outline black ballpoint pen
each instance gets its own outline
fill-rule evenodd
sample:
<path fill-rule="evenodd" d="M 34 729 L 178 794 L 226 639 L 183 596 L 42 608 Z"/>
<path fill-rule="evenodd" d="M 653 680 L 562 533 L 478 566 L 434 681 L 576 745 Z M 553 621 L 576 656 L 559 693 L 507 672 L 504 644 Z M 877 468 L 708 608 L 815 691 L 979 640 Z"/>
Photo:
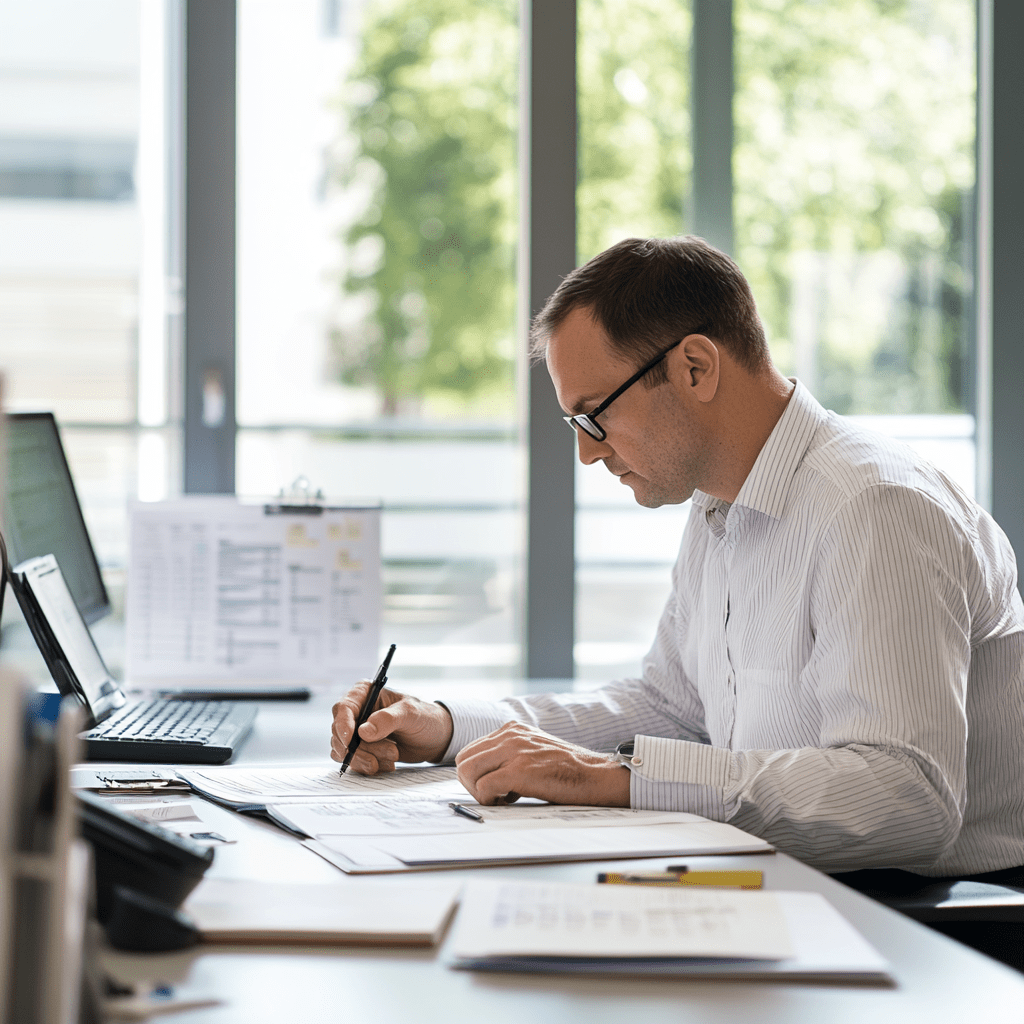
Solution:
<path fill-rule="evenodd" d="M 456 814 L 479 823 L 485 823 L 485 819 L 477 812 L 461 804 L 455 802 L 451 802 L 447 805 Z"/>
<path fill-rule="evenodd" d="M 387 671 L 393 655 L 396 649 L 396 645 L 392 644 L 371 684 L 364 704 L 355 723 L 353 733 L 348 745 L 348 749 L 340 769 L 340 774 L 344 774 L 348 768 L 352 758 L 360 743 L 359 729 L 371 715 L 379 695 L 387 680 Z"/>

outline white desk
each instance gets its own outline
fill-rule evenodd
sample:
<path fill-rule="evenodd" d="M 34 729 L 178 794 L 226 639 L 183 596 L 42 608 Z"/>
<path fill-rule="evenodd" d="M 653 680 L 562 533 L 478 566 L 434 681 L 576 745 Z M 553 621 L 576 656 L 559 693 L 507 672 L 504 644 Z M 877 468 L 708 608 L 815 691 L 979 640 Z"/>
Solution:
<path fill-rule="evenodd" d="M 822 891 L 892 964 L 898 985 L 891 988 L 841 985 L 651 980 L 610 980 L 456 972 L 445 967 L 445 947 L 430 951 L 217 949 L 161 956 L 104 955 L 109 971 L 126 979 L 183 980 L 224 1000 L 222 1006 L 158 1018 L 185 1024 L 320 1024 L 324 1022 L 369 1022 L 373 1024 L 556 1024 L 671 1024 L 728 1022 L 850 1024 L 1024 1020 L 1024 977 L 871 901 L 783 854 L 768 856 L 702 858 L 707 867 L 751 867 L 765 871 L 765 887 Z M 225 835 L 239 838 L 238 844 L 219 847 L 208 876 L 358 884 L 273 827 L 211 806 L 210 818 Z M 312 705 L 263 705 L 253 734 L 237 759 L 244 763 L 308 760 L 327 753 L 330 705 L 320 700 Z M 591 882 L 601 864 L 561 865 L 486 869 L 489 877 L 548 877 Z M 669 863 L 665 859 L 608 864 L 654 869 Z M 444 877 L 468 877 L 471 872 L 444 872 Z"/>

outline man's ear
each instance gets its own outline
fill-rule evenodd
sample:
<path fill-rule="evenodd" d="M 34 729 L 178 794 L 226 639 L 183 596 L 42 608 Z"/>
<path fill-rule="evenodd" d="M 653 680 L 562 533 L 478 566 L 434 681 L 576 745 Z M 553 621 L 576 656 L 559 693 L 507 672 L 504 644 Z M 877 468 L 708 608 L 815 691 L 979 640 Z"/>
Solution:
<path fill-rule="evenodd" d="M 703 403 L 711 402 L 717 393 L 720 379 L 721 366 L 719 349 L 712 340 L 702 334 L 693 334 L 687 336 L 675 350 L 669 354 L 672 377 L 677 385 L 688 390 L 692 397 Z"/>

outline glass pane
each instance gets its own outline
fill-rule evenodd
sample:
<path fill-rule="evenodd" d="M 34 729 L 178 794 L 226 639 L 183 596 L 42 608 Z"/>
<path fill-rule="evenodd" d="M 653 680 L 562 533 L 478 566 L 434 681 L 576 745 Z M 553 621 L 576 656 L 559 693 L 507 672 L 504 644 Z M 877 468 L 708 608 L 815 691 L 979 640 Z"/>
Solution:
<path fill-rule="evenodd" d="M 238 491 L 249 494 L 272 494 L 302 474 L 333 500 L 377 498 L 384 502 L 383 543 L 385 600 L 382 640 L 401 645 L 392 675 L 514 675 L 518 668 L 516 561 L 519 553 L 522 464 L 517 427 L 515 285 L 518 34 L 516 0 L 375 0 L 359 5 L 319 0 L 244 0 L 239 5 Z"/>
<path fill-rule="evenodd" d="M 578 131 L 577 250 L 580 264 L 623 238 L 678 234 L 682 230 L 684 199 L 688 194 L 690 173 L 689 56 L 691 29 L 689 0 L 579 0 L 577 54 L 579 125 Z"/>
<path fill-rule="evenodd" d="M 168 425 L 169 304 L 165 259 L 167 194 L 166 181 L 167 17 L 163 0 L 91 0 L 87 5 L 71 0 L 0 0 L 0 368 L 6 376 L 5 405 L 12 410 L 52 410 L 58 419 L 90 532 L 118 609 L 127 551 L 126 503 L 137 494 L 162 497 L 176 478 L 178 431 Z"/>
<path fill-rule="evenodd" d="M 736 0 L 735 195 L 737 259 L 752 282 L 776 361 L 785 372 L 799 376 L 823 404 L 841 413 L 871 417 L 871 425 L 911 441 L 974 493 L 972 282 L 972 216 L 975 175 L 975 6 L 972 0 L 929 0 L 911 3 L 846 0 L 814 4 L 801 0 Z"/>
<path fill-rule="evenodd" d="M 689 0 L 580 0 L 578 10 L 579 183 L 577 189 L 577 251 L 580 264 L 625 237 L 679 234 L 684 228 L 684 203 L 690 188 L 689 60 L 691 17 Z M 669 574 L 689 506 L 645 510 L 636 505 L 631 493 L 600 464 L 588 467 L 576 464 L 576 672 L 579 679 L 601 681 L 638 672 L 641 658 L 650 644 L 669 586 Z"/>
<path fill-rule="evenodd" d="M 0 98 L 0 307 L 9 405 L 51 408 L 60 421 L 132 422 L 135 418 L 134 341 L 137 301 L 139 217 L 134 171 L 138 131 L 139 15 L 136 0 L 97 3 L 94 8 L 64 0 L 43 0 L 35 5 L 3 0 L 0 4 L 0 63 L 5 83 Z"/>

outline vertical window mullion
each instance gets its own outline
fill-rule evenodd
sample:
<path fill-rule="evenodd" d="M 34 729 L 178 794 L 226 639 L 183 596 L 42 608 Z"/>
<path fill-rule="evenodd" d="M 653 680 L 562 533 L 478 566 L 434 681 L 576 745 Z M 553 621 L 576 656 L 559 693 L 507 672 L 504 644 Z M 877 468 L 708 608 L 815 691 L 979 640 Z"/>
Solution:
<path fill-rule="evenodd" d="M 521 335 L 524 345 L 528 321 L 576 263 L 577 100 L 576 95 L 576 0 L 521 0 L 522 47 L 520 173 L 521 231 Z M 575 487 L 573 442 L 561 420 L 561 413 L 545 366 L 537 365 L 528 370 L 528 488 L 524 672 L 528 678 L 568 678 L 573 676 L 575 563 L 574 550 Z"/>
<path fill-rule="evenodd" d="M 733 0 L 692 0 L 693 23 L 691 49 L 692 198 L 689 230 L 728 253 L 734 253 L 732 152 L 733 148 Z"/>
<path fill-rule="evenodd" d="M 186 0 L 185 91 L 185 191 L 184 436 L 184 489 L 186 493 L 233 493 L 235 488 L 235 402 L 236 88 L 236 0 Z"/>
<path fill-rule="evenodd" d="M 991 512 L 1011 541 L 1020 564 L 1024 548 L 1024 503 L 1021 482 L 1024 478 L 1024 453 L 1019 442 L 1024 433 L 1024 402 L 1021 397 L 1021 384 L 1024 379 L 1024 294 L 1020 273 L 1024 227 L 1024 205 L 1019 184 L 1024 176 L 1024 141 L 1019 130 L 1024 101 L 1024 71 L 1019 60 L 1020 41 L 1024 38 L 1024 7 L 980 0 L 978 83 L 979 93 L 978 248 L 979 439 L 989 439 L 989 447 L 979 443 L 980 497 L 985 502 L 985 482 L 990 484 Z"/>

